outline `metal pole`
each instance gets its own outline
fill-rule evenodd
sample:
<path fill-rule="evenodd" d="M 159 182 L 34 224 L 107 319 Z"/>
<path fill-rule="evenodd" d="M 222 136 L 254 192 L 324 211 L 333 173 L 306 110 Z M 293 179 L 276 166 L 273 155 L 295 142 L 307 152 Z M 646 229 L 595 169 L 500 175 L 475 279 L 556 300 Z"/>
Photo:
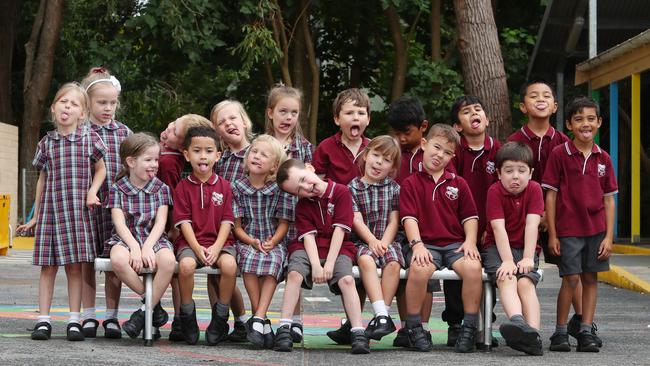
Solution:
<path fill-rule="evenodd" d="M 22 167 L 21 175 L 22 173 L 22 193 L 21 197 L 22 201 L 22 217 L 23 223 L 26 223 L 26 217 L 27 219 L 26 212 L 26 169 Z"/>
<path fill-rule="evenodd" d="M 597 54 L 597 0 L 590 0 L 589 3 L 589 58 L 594 58 Z"/>

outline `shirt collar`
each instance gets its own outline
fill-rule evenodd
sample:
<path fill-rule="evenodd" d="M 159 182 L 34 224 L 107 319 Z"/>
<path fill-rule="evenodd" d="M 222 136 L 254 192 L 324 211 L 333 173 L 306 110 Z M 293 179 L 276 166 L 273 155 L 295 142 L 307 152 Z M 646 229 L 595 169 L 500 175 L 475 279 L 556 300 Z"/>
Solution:
<path fill-rule="evenodd" d="M 530 140 L 532 139 L 539 138 L 528 126 L 526 123 L 521 129 L 522 134 Z M 549 127 L 545 134 L 543 138 L 547 137 L 552 140 L 557 133 L 557 132 L 553 126 L 549 126 Z"/>
<path fill-rule="evenodd" d="M 490 151 L 493 147 L 494 146 L 494 142 L 493 138 L 486 133 L 482 150 L 486 151 L 486 152 Z M 475 150 L 470 147 L 465 136 L 461 134 L 460 139 L 460 144 L 462 149 L 464 149 L 472 151 L 481 151 L 479 150 Z"/>
<path fill-rule="evenodd" d="M 208 178 L 206 182 L 203 182 L 192 173 L 188 177 L 187 179 L 192 183 L 196 185 L 205 184 L 211 185 L 215 185 L 218 181 L 219 180 L 219 176 L 215 173 L 213 172 L 211 176 Z"/>
<path fill-rule="evenodd" d="M 526 186 L 523 191 L 518 194 L 513 194 L 507 191 L 506 189 L 500 181 L 495 182 L 494 184 L 498 184 L 499 190 L 501 194 L 501 195 L 515 198 L 518 197 L 522 196 L 527 190 L 529 186 L 532 181 L 532 180 L 533 179 L 529 180 L 529 185 Z"/>
<path fill-rule="evenodd" d="M 266 182 L 262 188 L 257 188 L 252 185 L 247 176 L 237 181 L 237 185 L 245 194 L 250 195 L 254 194 L 258 192 L 268 196 L 275 194 L 279 189 L 275 181 L 270 181 Z"/>
<path fill-rule="evenodd" d="M 116 130 L 120 127 L 114 119 L 111 119 L 109 123 L 102 125 L 91 123 L 91 128 L 92 126 L 93 130 L 99 130 L 103 129 L 110 130 Z"/>
<path fill-rule="evenodd" d="M 437 183 L 440 183 L 444 181 L 453 179 L 457 176 L 453 173 L 446 169 L 445 169 L 440 179 Z M 417 173 L 423 176 L 426 177 L 432 181 L 434 181 L 432 176 L 422 167 Z"/>
<path fill-rule="evenodd" d="M 565 151 L 566 151 L 568 155 L 581 154 L 581 153 L 577 148 L 572 140 L 570 141 L 565 142 Z M 602 152 L 601 148 L 595 143 L 594 143 L 592 147 L 591 152 L 593 154 L 598 154 Z"/>
<path fill-rule="evenodd" d="M 369 139 L 362 134 L 361 137 L 361 141 L 362 141 L 359 149 L 359 153 L 361 153 L 369 143 L 371 139 Z M 335 141 L 338 145 L 345 146 L 342 140 L 342 132 L 340 129 L 334 136 Z"/>
<path fill-rule="evenodd" d="M 390 177 L 386 177 L 382 180 L 376 183 L 372 183 L 366 182 L 360 177 L 356 177 L 351 181 L 350 185 L 353 188 L 360 191 L 366 190 L 372 186 L 376 186 L 381 187 L 388 185 L 391 181 Z"/>
<path fill-rule="evenodd" d="M 143 191 L 148 194 L 153 194 L 159 191 L 163 184 L 156 176 L 151 180 L 141 189 L 138 188 L 133 185 L 127 175 L 116 182 L 118 189 L 124 193 L 131 196 L 136 195 L 141 191 Z"/>
<path fill-rule="evenodd" d="M 248 146 L 238 152 L 233 153 L 232 151 L 228 149 L 223 152 L 222 157 L 223 158 L 227 158 L 231 156 L 235 156 L 235 157 L 243 159 L 246 153 L 250 147 L 252 145 L 248 145 Z"/>
<path fill-rule="evenodd" d="M 62 135 L 56 130 L 47 131 L 47 135 L 52 139 L 57 140 L 64 138 L 71 142 L 74 142 L 81 139 L 84 136 L 90 134 L 90 129 L 86 123 L 79 125 L 75 131 L 67 135 Z"/>

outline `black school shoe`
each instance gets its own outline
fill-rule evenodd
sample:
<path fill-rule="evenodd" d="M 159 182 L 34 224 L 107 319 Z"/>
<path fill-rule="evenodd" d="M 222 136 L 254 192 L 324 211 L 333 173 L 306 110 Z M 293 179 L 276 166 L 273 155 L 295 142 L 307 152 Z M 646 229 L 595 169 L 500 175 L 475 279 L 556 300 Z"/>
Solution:
<path fill-rule="evenodd" d="M 428 352 L 433 349 L 433 345 L 431 339 L 430 332 L 424 330 L 422 326 L 419 325 L 413 328 L 403 328 L 407 330 L 406 331 L 408 340 L 408 347 L 412 350 L 423 352 Z"/>
<path fill-rule="evenodd" d="M 341 326 L 341 327 L 336 330 L 327 332 L 327 336 L 336 343 L 340 345 L 347 345 L 351 344 L 351 326 L 350 322 L 346 320 Z"/>
<path fill-rule="evenodd" d="M 84 335 L 84 337 L 89 338 L 96 338 L 97 330 L 99 326 L 99 322 L 95 319 L 85 319 L 82 323 L 82 331 Z M 86 327 L 87 323 L 92 323 L 92 327 Z"/>
<path fill-rule="evenodd" d="M 265 321 L 261 319 L 251 318 L 252 320 L 249 326 L 249 330 L 246 339 L 256 347 L 263 348 L 265 345 L 264 329 Z M 262 328 L 261 332 L 254 329 L 253 324 L 260 324 Z"/>
<path fill-rule="evenodd" d="M 196 313 L 196 308 L 194 302 L 193 304 L 191 313 L 185 313 L 180 309 L 179 320 L 181 332 L 183 338 L 187 344 L 193 345 L 197 343 L 200 337 L 200 330 L 197 322 Z"/>
<path fill-rule="evenodd" d="M 46 322 L 40 322 L 36 323 L 31 334 L 31 339 L 34 340 L 49 340 L 51 336 L 52 327 L 50 323 Z M 46 328 L 44 329 L 38 329 L 40 328 Z"/>
<path fill-rule="evenodd" d="M 123 329 L 131 339 L 137 338 L 144 327 L 145 319 L 145 315 L 143 310 L 138 309 L 130 316 L 129 320 L 125 321 L 123 325 Z"/>
<path fill-rule="evenodd" d="M 275 337 L 275 335 L 271 326 L 271 322 L 269 319 L 265 319 L 264 324 L 264 348 L 269 349 L 273 349 L 274 345 Z"/>
<path fill-rule="evenodd" d="M 579 332 L 577 339 L 578 343 L 577 348 L 577 352 L 599 352 L 599 348 L 596 340 L 592 333 L 587 331 Z"/>
<path fill-rule="evenodd" d="M 366 336 L 371 339 L 377 340 L 381 340 L 381 338 L 397 330 L 393 321 L 390 316 L 385 316 L 381 315 L 376 317 L 371 320 L 367 327 L 365 331 Z"/>
<path fill-rule="evenodd" d="M 227 340 L 231 342 L 235 342 L 238 343 L 247 341 L 247 330 L 248 322 L 250 322 L 252 318 L 250 318 L 247 323 L 242 322 L 237 319 L 234 323 L 233 331 L 228 335 Z"/>
<path fill-rule="evenodd" d="M 461 327 L 455 346 L 455 352 L 460 353 L 473 353 L 476 349 L 476 340 L 475 342 L 476 334 L 476 327 L 469 326 L 464 323 Z"/>
<path fill-rule="evenodd" d="M 370 353 L 369 340 L 364 331 L 355 331 L 357 332 L 352 332 L 351 337 L 351 354 L 366 354 Z"/>
<path fill-rule="evenodd" d="M 449 324 L 448 329 L 446 346 L 450 347 L 454 347 L 458 338 L 460 332 L 461 326 L 460 322 L 457 324 Z"/>
<path fill-rule="evenodd" d="M 507 322 L 502 324 L 499 329 L 501 334 L 505 340 L 507 345 L 512 348 L 530 355 L 536 355 L 540 356 L 543 355 L 541 338 L 537 330 L 524 323 Z"/>
<path fill-rule="evenodd" d="M 393 347 L 402 347 L 406 348 L 409 347 L 408 334 L 407 328 L 406 327 L 402 327 L 402 328 L 398 330 L 397 334 L 393 341 Z"/>
<path fill-rule="evenodd" d="M 568 334 L 573 337 L 577 339 L 580 332 L 582 317 L 582 315 L 574 314 L 569 321 L 567 325 Z M 598 329 L 596 324 L 592 321 L 591 334 L 593 335 L 598 347 L 601 348 L 603 343 L 601 338 L 597 334 Z"/>
<path fill-rule="evenodd" d="M 168 338 L 170 342 L 178 342 L 185 341 L 184 335 L 183 335 L 181 327 L 180 317 L 178 316 L 174 316 L 171 326 L 171 330 L 169 334 Z"/>
<path fill-rule="evenodd" d="M 104 337 L 110 339 L 120 339 L 122 338 L 122 334 L 120 325 L 118 320 L 114 318 L 110 319 L 107 319 L 103 321 L 102 325 L 104 329 Z M 117 329 L 109 328 L 107 325 L 112 324 L 116 325 Z"/>
<path fill-rule="evenodd" d="M 286 324 L 278 328 L 276 332 L 274 344 L 273 350 L 280 352 L 291 352 L 293 348 L 293 343 L 290 332 L 290 325 Z"/>
<path fill-rule="evenodd" d="M 81 325 L 77 322 L 72 322 L 67 324 L 66 337 L 68 341 L 84 341 L 85 338 L 83 332 L 80 330 L 82 329 Z M 75 328 L 77 329 L 72 329 Z"/>
<path fill-rule="evenodd" d="M 169 317 L 167 312 L 163 309 L 160 302 L 159 301 L 153 309 L 152 324 L 155 327 L 160 327 L 164 325 L 168 322 Z"/>
<path fill-rule="evenodd" d="M 290 327 L 291 335 L 293 343 L 300 343 L 302 340 L 304 332 L 302 324 L 295 322 L 293 322 Z"/>
<path fill-rule="evenodd" d="M 205 331 L 205 338 L 208 344 L 209 345 L 213 346 L 225 340 L 228 336 L 229 328 L 228 319 L 220 317 L 217 313 L 217 304 L 216 302 L 212 308 L 212 318 L 210 323 Z"/>
<path fill-rule="evenodd" d="M 569 343 L 569 337 L 567 333 L 561 333 L 555 332 L 550 338 L 551 343 L 549 349 L 550 351 L 559 352 L 571 352 L 571 347 Z"/>

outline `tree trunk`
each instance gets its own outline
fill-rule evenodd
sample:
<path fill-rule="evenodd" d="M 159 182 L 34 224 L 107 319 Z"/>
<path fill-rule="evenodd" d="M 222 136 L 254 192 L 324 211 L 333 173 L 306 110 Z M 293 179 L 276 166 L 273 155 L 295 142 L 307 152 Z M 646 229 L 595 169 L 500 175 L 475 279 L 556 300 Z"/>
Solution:
<path fill-rule="evenodd" d="M 287 39 L 281 8 L 277 0 L 273 0 L 275 7 L 275 11 L 272 15 L 271 21 L 275 39 L 283 54 L 280 64 L 281 72 L 284 84 L 288 86 L 293 86 L 289 67 L 289 43 Z"/>
<path fill-rule="evenodd" d="M 431 57 L 432 61 L 437 61 L 441 59 L 441 0 L 431 0 L 430 24 L 431 34 Z"/>
<path fill-rule="evenodd" d="M 489 133 L 501 140 L 505 140 L 511 131 L 511 116 L 506 78 L 498 37 L 496 26 L 490 0 L 454 0 L 454 6 L 457 20 L 459 37 L 458 42 L 458 47 L 460 54 L 466 93 L 478 96 L 483 102 L 486 111 L 490 120 Z"/>
<path fill-rule="evenodd" d="M 389 32 L 393 40 L 395 52 L 395 66 L 392 84 L 391 97 L 391 102 L 402 96 L 404 91 L 408 60 L 407 49 L 407 45 L 402 34 L 402 29 L 400 23 L 400 19 L 395 7 L 392 3 L 385 9 L 385 15 L 387 19 Z"/>
<path fill-rule="evenodd" d="M 0 50 L 4 50 L 0 54 L 0 122 L 15 124 L 13 115 L 12 104 L 12 61 L 15 31 L 15 27 L 17 16 L 17 11 L 20 0 L 5 0 L 0 5 Z"/>
<path fill-rule="evenodd" d="M 315 145 L 317 141 L 317 125 L 319 104 L 320 70 L 316 60 L 315 49 L 308 22 L 308 12 L 305 10 L 300 19 L 300 25 L 302 32 L 302 37 L 304 41 L 304 47 L 307 53 L 307 57 L 309 62 L 311 78 L 311 90 L 310 94 L 311 98 L 310 103 L 308 130 L 308 134 L 307 138 Z M 306 8 L 308 5 L 305 0 L 301 0 L 301 8 Z"/>
<path fill-rule="evenodd" d="M 58 41 L 62 20 L 62 16 L 64 4 L 64 0 L 41 0 L 37 14 L 34 21 L 29 41 L 25 44 L 26 57 L 25 66 L 25 74 L 23 90 L 24 108 L 22 127 L 20 131 L 20 168 L 32 169 L 31 163 L 37 146 L 44 108 L 52 77 L 56 45 Z M 25 193 L 28 200 L 32 200 L 34 196 L 35 180 L 25 181 L 26 189 Z"/>

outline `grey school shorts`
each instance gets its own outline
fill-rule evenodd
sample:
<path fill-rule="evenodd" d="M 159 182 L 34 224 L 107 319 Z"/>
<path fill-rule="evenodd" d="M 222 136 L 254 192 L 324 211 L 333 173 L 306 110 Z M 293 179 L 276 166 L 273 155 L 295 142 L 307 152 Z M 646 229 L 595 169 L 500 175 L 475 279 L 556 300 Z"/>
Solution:
<path fill-rule="evenodd" d="M 454 243 L 449 245 L 442 247 L 425 244 L 426 249 L 430 252 L 433 258 L 433 262 L 437 270 L 444 268 L 452 269 L 452 265 L 458 260 L 464 257 L 464 252 L 455 252 L 463 243 Z M 412 248 L 408 252 L 406 259 L 406 263 L 410 265 L 413 255 Z"/>
<path fill-rule="evenodd" d="M 405 259 L 405 263 L 404 267 L 405 269 L 409 268 L 410 264 L 410 258 L 408 258 L 408 253 L 410 252 L 410 248 L 408 244 L 404 234 L 402 244 L 402 254 Z M 443 289 L 441 289 L 440 280 L 429 280 L 427 284 L 427 293 L 439 292 Z M 395 296 L 400 296 L 404 294 L 406 286 L 407 279 L 406 278 L 400 279 L 397 291 Z"/>
<path fill-rule="evenodd" d="M 196 255 L 193 250 L 189 247 L 185 247 L 178 252 L 176 258 L 179 263 L 184 258 L 188 257 L 194 259 L 197 265 L 196 266 L 197 269 L 202 268 L 205 266 L 201 261 L 199 261 Z M 220 250 L 220 255 L 224 254 L 228 254 L 232 256 L 236 259 L 236 251 L 235 246 L 231 245 L 226 247 L 222 247 L 221 252 Z M 215 264 L 212 268 L 217 268 Z"/>
<path fill-rule="evenodd" d="M 311 290 L 313 286 L 313 281 L 311 271 L 311 263 L 305 250 L 298 250 L 293 252 L 289 258 L 287 274 L 294 270 L 303 276 L 302 288 L 309 289 Z M 342 294 L 338 285 L 339 280 L 346 276 L 352 276 L 352 259 L 345 255 L 338 255 L 334 265 L 332 278 L 328 282 L 329 288 L 331 292 L 337 295 Z M 321 259 L 321 266 L 325 263 L 325 259 Z"/>
<path fill-rule="evenodd" d="M 496 278 L 496 272 L 503 262 L 498 252 L 496 245 L 493 245 L 481 251 L 482 264 L 486 272 L 492 279 Z M 539 267 L 539 255 L 535 251 L 533 260 L 534 262 L 534 270 L 526 274 L 518 273 L 516 275 L 517 280 L 526 277 L 530 279 L 536 287 L 542 277 L 537 271 Z M 523 259 L 523 248 L 511 248 L 514 263 L 516 264 Z"/>
<path fill-rule="evenodd" d="M 606 233 L 603 232 L 592 236 L 580 237 L 563 237 L 559 238 L 561 251 L 561 261 L 559 265 L 559 272 L 560 276 L 585 273 L 589 272 L 593 273 L 598 272 L 604 272 L 609 270 L 609 258 L 604 260 L 598 260 L 598 251 L 601 243 Z"/>

